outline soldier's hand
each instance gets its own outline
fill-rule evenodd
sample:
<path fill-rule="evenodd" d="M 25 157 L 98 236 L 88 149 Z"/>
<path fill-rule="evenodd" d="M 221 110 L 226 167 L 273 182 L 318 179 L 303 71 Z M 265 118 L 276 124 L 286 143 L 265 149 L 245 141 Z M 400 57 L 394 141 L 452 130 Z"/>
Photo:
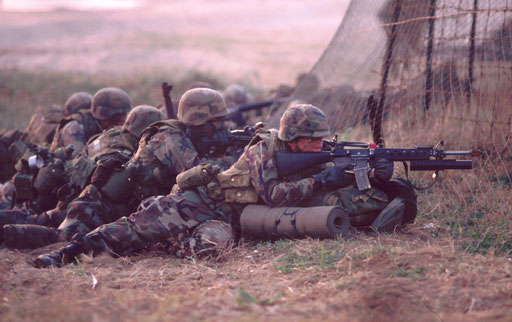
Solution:
<path fill-rule="evenodd" d="M 225 147 L 229 145 L 229 132 L 226 130 L 222 130 L 215 132 L 215 133 L 212 138 L 213 142 L 214 145 L 218 147 Z"/>
<path fill-rule="evenodd" d="M 218 165 L 214 165 L 207 163 L 203 166 L 204 171 L 206 171 L 208 175 L 213 176 L 219 173 L 220 173 L 220 168 Z"/>
<path fill-rule="evenodd" d="M 323 186 L 329 185 L 330 186 L 336 186 L 343 187 L 348 185 L 352 183 L 354 179 L 353 175 L 349 174 L 344 171 L 350 167 L 347 165 L 341 165 L 339 166 L 330 167 L 325 169 L 319 173 L 312 176 L 316 184 Z"/>
<path fill-rule="evenodd" d="M 388 160 L 383 159 L 379 159 L 374 162 L 372 166 L 374 169 L 374 176 L 376 180 L 382 183 L 389 181 L 392 178 L 393 174 L 394 166 L 393 162 Z"/>

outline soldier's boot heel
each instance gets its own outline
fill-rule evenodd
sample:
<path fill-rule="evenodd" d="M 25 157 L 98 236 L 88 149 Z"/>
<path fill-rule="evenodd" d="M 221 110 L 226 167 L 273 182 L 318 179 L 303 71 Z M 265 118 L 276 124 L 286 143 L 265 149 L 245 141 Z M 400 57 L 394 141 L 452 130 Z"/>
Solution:
<path fill-rule="evenodd" d="M 394 230 L 398 226 L 402 224 L 403 215 L 405 206 L 404 199 L 399 197 L 396 197 L 380 212 L 376 219 L 372 222 L 371 227 L 375 230 L 381 232 L 389 232 Z"/>
<path fill-rule="evenodd" d="M 61 233 L 55 228 L 27 224 L 25 225 L 5 225 L 3 228 L 3 236 L 6 246 L 10 248 L 21 249 L 34 249 L 55 243 L 64 240 Z"/>
<path fill-rule="evenodd" d="M 33 265 L 37 268 L 60 267 L 66 264 L 77 261 L 78 257 L 83 253 L 83 248 L 77 243 L 73 242 L 51 253 L 47 254 L 40 255 L 35 258 Z"/>

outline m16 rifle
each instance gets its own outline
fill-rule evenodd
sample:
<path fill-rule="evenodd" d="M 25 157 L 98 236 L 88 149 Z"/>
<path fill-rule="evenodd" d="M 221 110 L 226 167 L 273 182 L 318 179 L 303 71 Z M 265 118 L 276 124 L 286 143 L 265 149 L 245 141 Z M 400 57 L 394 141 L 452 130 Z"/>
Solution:
<path fill-rule="evenodd" d="M 429 186 L 424 188 L 414 187 L 419 190 L 430 188 L 438 180 L 438 171 L 452 169 L 467 170 L 472 169 L 472 160 L 466 160 L 446 159 L 450 156 L 460 156 L 465 155 L 475 157 L 481 156 L 481 151 L 473 150 L 451 151 L 442 149 L 445 141 L 440 141 L 435 147 L 430 145 L 417 145 L 413 148 L 388 148 L 378 147 L 375 143 L 360 142 L 337 141 L 337 137 L 331 141 L 323 141 L 323 152 L 305 152 L 301 153 L 289 152 L 276 152 L 277 169 L 280 176 L 285 177 L 312 166 L 332 161 L 338 164 L 345 164 L 348 168 L 353 170 L 358 188 L 362 191 L 372 188 L 367 174 L 371 170 L 370 162 L 374 160 L 383 159 L 395 162 L 399 161 L 403 162 L 408 181 L 408 171 L 435 171 L 435 181 Z"/>

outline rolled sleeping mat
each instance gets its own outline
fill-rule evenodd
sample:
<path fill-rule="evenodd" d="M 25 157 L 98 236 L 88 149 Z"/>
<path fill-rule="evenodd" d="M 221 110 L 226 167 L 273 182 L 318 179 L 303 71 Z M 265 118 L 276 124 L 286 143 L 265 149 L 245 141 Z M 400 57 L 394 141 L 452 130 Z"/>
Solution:
<path fill-rule="evenodd" d="M 283 207 L 273 208 L 263 205 L 248 205 L 242 212 L 240 219 L 241 230 L 243 235 L 250 236 L 262 239 L 287 238 L 302 238 L 306 237 L 321 238 L 334 238 L 347 235 L 350 222 L 348 214 L 340 207 L 332 206 L 310 207 Z"/>

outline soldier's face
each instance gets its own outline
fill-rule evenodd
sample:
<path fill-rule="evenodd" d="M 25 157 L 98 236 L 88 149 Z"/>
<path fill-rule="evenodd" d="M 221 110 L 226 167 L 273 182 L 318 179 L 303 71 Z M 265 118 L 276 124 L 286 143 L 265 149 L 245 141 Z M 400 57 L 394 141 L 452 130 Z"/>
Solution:
<path fill-rule="evenodd" d="M 293 152 L 321 152 L 322 148 L 322 142 L 323 138 L 313 138 L 303 137 L 299 137 L 289 142 L 288 144 Z"/>
<path fill-rule="evenodd" d="M 107 129 L 114 126 L 121 125 L 125 122 L 126 116 L 126 114 L 117 114 L 106 120 L 98 120 L 103 129 Z"/>

